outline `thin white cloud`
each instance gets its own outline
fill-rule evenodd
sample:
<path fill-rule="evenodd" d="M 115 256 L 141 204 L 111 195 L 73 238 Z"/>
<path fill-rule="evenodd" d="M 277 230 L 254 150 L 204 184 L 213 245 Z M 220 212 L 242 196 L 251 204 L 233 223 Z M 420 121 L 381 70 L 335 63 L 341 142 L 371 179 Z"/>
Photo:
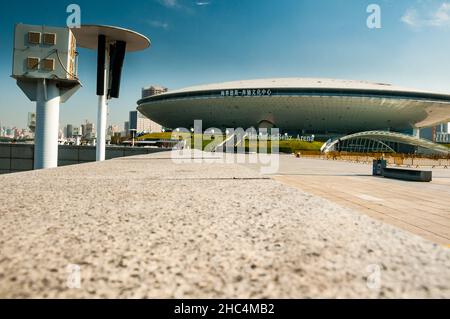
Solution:
<path fill-rule="evenodd" d="M 157 28 L 163 29 L 166 30 L 170 29 L 169 28 L 169 24 L 167 22 L 163 22 L 158 20 L 150 20 L 146 22 L 152 27 Z"/>
<path fill-rule="evenodd" d="M 206 6 L 210 4 L 210 2 L 196 2 L 196 5 L 199 6 Z"/>
<path fill-rule="evenodd" d="M 442 4 L 434 15 L 433 19 L 429 21 L 432 25 L 437 26 L 450 25 L 450 3 L 446 3 L 448 2 Z"/>
<path fill-rule="evenodd" d="M 179 7 L 179 4 L 177 0 L 159 0 L 160 3 L 165 6 L 171 8 Z"/>
<path fill-rule="evenodd" d="M 402 15 L 401 21 L 408 25 L 413 26 L 417 26 L 419 22 L 418 17 L 417 10 L 412 8 L 411 8 L 407 10 L 403 16 Z"/>
<path fill-rule="evenodd" d="M 426 8 L 424 4 L 420 7 L 412 7 L 407 10 L 401 19 L 402 22 L 412 27 L 439 27 L 450 26 L 450 2 L 443 2 L 436 6 L 432 9 Z"/>
<path fill-rule="evenodd" d="M 156 0 L 158 3 L 169 9 L 174 9 L 184 11 L 188 13 L 193 13 L 193 11 L 192 6 L 195 4 L 191 2 L 188 6 L 186 3 L 186 1 L 180 0 Z"/>

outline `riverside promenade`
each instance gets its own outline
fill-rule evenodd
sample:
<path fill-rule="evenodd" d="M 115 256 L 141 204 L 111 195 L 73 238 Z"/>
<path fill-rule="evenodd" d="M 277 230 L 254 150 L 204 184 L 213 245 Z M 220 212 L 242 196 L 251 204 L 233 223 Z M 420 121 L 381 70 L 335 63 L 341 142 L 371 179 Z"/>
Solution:
<path fill-rule="evenodd" d="M 53 169 L 1 175 L 0 218 L 0 298 L 174 298 L 401 298 L 450 298 L 450 249 L 315 195 L 304 192 L 301 186 L 291 187 L 243 165 L 220 163 L 212 158 L 201 163 L 174 164 L 168 152 L 62 167 Z"/>

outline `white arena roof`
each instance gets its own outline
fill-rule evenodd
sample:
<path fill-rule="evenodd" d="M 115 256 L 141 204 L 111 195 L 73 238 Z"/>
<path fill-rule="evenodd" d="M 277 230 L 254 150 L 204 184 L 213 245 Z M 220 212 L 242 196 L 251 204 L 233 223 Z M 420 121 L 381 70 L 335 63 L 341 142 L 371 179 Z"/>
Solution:
<path fill-rule="evenodd" d="M 388 84 L 361 81 L 306 78 L 278 78 L 237 81 L 195 86 L 144 98 L 138 101 L 138 110 L 147 117 L 168 128 L 191 128 L 195 120 L 202 120 L 205 128 L 242 128 L 259 127 L 268 123 L 283 130 L 290 130 L 322 133 L 342 133 L 347 134 L 365 131 L 380 130 L 387 130 L 403 132 L 415 128 L 428 127 L 450 121 L 450 93 L 441 93 L 405 88 Z"/>
<path fill-rule="evenodd" d="M 371 90 L 391 92 L 404 92 L 430 94 L 439 94 L 448 95 L 450 100 L 450 92 L 446 93 L 440 92 L 434 92 L 414 89 L 397 86 L 391 84 L 379 83 L 364 81 L 320 78 L 274 78 L 272 79 L 261 79 L 234 81 L 194 86 L 172 91 L 164 94 L 171 94 L 202 91 L 217 90 L 242 89 L 259 88 L 290 88 L 333 89 Z"/>

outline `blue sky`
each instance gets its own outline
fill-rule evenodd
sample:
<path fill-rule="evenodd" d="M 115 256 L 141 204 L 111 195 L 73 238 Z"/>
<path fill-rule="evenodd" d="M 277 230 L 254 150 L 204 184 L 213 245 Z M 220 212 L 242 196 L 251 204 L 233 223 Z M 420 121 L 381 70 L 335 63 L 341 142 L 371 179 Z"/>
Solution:
<path fill-rule="evenodd" d="M 126 55 L 120 99 L 111 101 L 108 122 L 122 126 L 139 97 L 141 87 L 151 84 L 160 84 L 174 89 L 197 84 L 243 79 L 275 77 L 318 77 L 356 79 L 390 83 L 424 89 L 450 92 L 450 65 L 449 61 L 450 43 L 450 1 L 434 0 L 203 0 L 129 0 L 87 1 L 83 0 L 59 1 L 61 0 L 0 2 L 1 49 L 0 54 L 0 121 L 3 125 L 25 127 L 27 112 L 34 110 L 35 105 L 26 98 L 10 77 L 14 23 L 20 23 L 65 26 L 67 15 L 66 8 L 71 2 L 80 5 L 82 23 L 115 25 L 133 29 L 151 38 L 153 46 L 147 51 Z M 60 123 L 61 127 L 69 123 L 77 125 L 86 119 L 96 122 L 97 100 L 95 93 L 95 53 L 79 48 L 80 56 L 79 76 L 84 86 L 79 92 L 61 107 Z M 368 4 L 376 3 L 381 7 L 382 29 L 369 29 L 366 24 Z"/>

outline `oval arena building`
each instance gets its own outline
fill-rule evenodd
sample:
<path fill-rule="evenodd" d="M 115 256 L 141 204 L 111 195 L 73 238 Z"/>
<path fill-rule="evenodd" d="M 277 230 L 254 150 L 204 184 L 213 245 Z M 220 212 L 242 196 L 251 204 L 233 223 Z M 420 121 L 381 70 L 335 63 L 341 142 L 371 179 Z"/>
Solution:
<path fill-rule="evenodd" d="M 138 110 L 152 120 L 168 128 L 192 127 L 195 120 L 202 120 L 204 128 L 225 128 L 276 127 L 282 130 L 323 134 L 347 134 L 371 130 L 381 130 L 407 132 L 413 129 L 429 127 L 450 121 L 450 94 L 437 93 L 394 86 L 389 84 L 347 80 L 300 78 L 281 78 L 238 81 L 196 86 L 144 98 L 138 101 Z"/>

